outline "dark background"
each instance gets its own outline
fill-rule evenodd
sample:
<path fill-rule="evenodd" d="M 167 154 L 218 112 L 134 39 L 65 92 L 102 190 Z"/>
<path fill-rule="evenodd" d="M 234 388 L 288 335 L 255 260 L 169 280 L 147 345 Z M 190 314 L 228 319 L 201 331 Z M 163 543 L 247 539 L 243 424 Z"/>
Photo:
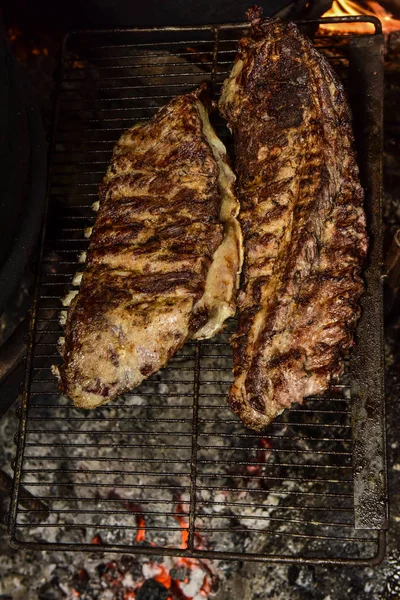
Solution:
<path fill-rule="evenodd" d="M 245 0 L 198 0 L 194 2 L 183 0 L 166 1 L 158 0 L 129 1 L 113 0 L 76 0 L 62 1 L 41 0 L 33 2 L 28 0 L 16 0 L 16 2 L 7 2 L 4 8 L 4 18 L 7 23 L 15 20 L 22 24 L 28 24 L 32 27 L 45 27 L 49 26 L 59 29 L 84 28 L 92 27 L 103 28 L 137 26 L 150 26 L 217 23 L 243 21 L 245 13 L 252 3 Z M 272 14 L 289 3 L 289 0 L 270 0 L 266 2 L 257 2 L 264 7 L 265 14 Z"/>

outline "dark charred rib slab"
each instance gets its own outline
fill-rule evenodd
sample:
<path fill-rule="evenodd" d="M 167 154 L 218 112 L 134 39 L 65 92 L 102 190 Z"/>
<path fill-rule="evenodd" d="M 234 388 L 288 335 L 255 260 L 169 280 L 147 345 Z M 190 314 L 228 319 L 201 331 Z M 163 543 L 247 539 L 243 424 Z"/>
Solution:
<path fill-rule="evenodd" d="M 332 378 L 342 371 L 342 356 L 352 347 L 354 330 L 359 314 L 358 302 L 363 290 L 363 283 L 360 276 L 367 249 L 367 239 L 362 190 L 354 154 L 351 116 L 342 86 L 327 62 L 293 24 L 284 24 L 276 20 L 262 20 L 259 9 L 251 9 L 253 36 L 240 41 L 234 68 L 223 88 L 220 109 L 233 131 L 236 153 L 238 199 L 242 202 L 240 215 L 245 245 L 244 283 L 239 298 L 239 324 L 237 333 L 232 338 L 235 380 L 229 394 L 228 403 L 248 427 L 258 430 L 266 426 L 285 408 L 309 395 L 318 394 L 327 389 Z"/>

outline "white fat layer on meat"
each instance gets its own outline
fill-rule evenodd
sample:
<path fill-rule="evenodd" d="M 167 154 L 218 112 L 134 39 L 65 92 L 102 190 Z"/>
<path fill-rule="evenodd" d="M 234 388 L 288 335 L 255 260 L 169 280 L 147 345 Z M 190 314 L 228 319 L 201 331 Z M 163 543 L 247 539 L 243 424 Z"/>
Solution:
<path fill-rule="evenodd" d="M 62 336 L 58 338 L 57 344 L 60 355 L 63 356 L 65 344 L 65 338 L 66 337 Z M 56 365 L 52 365 L 57 371 L 57 372 L 59 371 L 57 366 Z"/>
<path fill-rule="evenodd" d="M 63 306 L 69 307 L 74 297 L 78 294 L 79 290 L 70 290 L 62 300 Z M 72 286 L 79 287 L 81 284 L 83 273 L 82 271 L 77 271 L 74 276 L 71 282 Z M 87 251 L 82 251 L 78 258 L 78 263 L 82 264 L 86 262 L 87 258 Z M 89 226 L 91 227 L 84 228 L 84 236 L 86 239 L 90 238 L 93 230 L 93 226 Z M 61 313 L 59 320 L 60 324 L 64 325 L 66 321 L 66 316 Z M 99 201 L 92 203 L 92 209 L 96 212 L 99 208 Z M 60 344 L 61 337 L 59 341 Z"/>
<path fill-rule="evenodd" d="M 78 290 L 72 290 L 67 293 L 67 294 L 62 300 L 62 302 L 63 306 L 67 307 L 70 306 L 71 303 L 74 297 L 78 294 Z"/>
<path fill-rule="evenodd" d="M 83 272 L 77 272 L 74 276 L 72 281 L 72 285 L 75 286 L 80 286 L 83 274 Z"/>
<path fill-rule="evenodd" d="M 61 379 L 59 370 L 58 366 L 54 365 L 51 365 L 50 369 L 51 369 L 52 374 L 59 380 Z"/>
<path fill-rule="evenodd" d="M 193 339 L 204 339 L 212 337 L 221 330 L 226 320 L 235 314 L 235 294 L 239 284 L 239 279 L 243 261 L 243 243 L 241 229 L 237 219 L 240 207 L 239 203 L 233 192 L 235 177 L 227 162 L 225 147 L 214 132 L 203 104 L 199 101 L 197 105 L 203 128 L 203 132 L 208 141 L 219 170 L 218 181 L 222 194 L 220 217 L 221 221 L 224 225 L 224 237 L 222 242 L 215 252 L 207 275 L 204 294 L 196 304 L 193 312 L 207 310 L 209 317 L 207 323 L 192 335 Z"/>
<path fill-rule="evenodd" d="M 70 290 L 67 294 L 62 300 L 63 306 L 69 307 L 74 297 L 78 294 L 82 279 L 83 275 L 83 271 L 77 271 L 74 276 L 71 283 L 71 284 L 79 289 Z M 67 311 L 60 311 L 59 322 L 62 327 L 66 324 L 67 315 Z M 86 250 L 79 255 L 78 261 L 80 263 L 86 262 L 87 255 Z M 62 355 L 62 350 L 64 346 L 65 340 L 64 336 L 63 337 L 58 338 L 58 344 L 60 348 L 60 352 Z"/>
<path fill-rule="evenodd" d="M 238 59 L 235 63 L 233 68 L 229 76 L 225 81 L 223 85 L 222 92 L 219 102 L 220 105 L 226 106 L 230 104 L 234 104 L 241 90 L 239 83 L 239 75 L 243 69 L 244 63 L 242 59 Z"/>
<path fill-rule="evenodd" d="M 74 276 L 71 283 L 71 284 L 79 289 L 70 290 L 65 297 L 61 300 L 64 307 L 69 307 L 74 297 L 78 294 L 83 275 L 83 271 L 77 271 Z M 60 311 L 59 322 L 62 327 L 66 324 L 67 316 L 67 311 Z M 78 263 L 82 264 L 86 262 L 87 258 L 87 251 L 82 251 L 78 257 Z M 86 239 L 90 238 L 93 230 L 93 226 L 84 228 L 84 236 Z M 65 339 L 63 336 L 57 339 L 61 355 L 65 343 Z M 97 212 L 99 209 L 100 201 L 95 201 L 91 207 L 93 211 Z M 60 379 L 59 370 L 57 366 L 53 365 L 51 367 L 52 372 Z"/>
<path fill-rule="evenodd" d="M 78 290 L 70 290 L 67 294 L 61 301 L 64 307 L 69 307 L 74 297 L 78 294 Z M 63 310 L 60 312 L 59 321 L 60 325 L 64 326 L 66 322 L 67 315 L 67 311 Z M 79 286 L 80 284 L 82 276 L 81 271 L 75 274 L 75 275 L 71 284 L 76 285 L 75 280 L 79 279 Z M 65 338 L 63 336 L 58 339 L 58 344 L 61 350 L 62 350 L 65 342 Z M 53 365 L 51 366 L 57 369 L 58 372 L 58 368 Z"/>
<path fill-rule="evenodd" d="M 79 290 L 75 289 L 76 290 L 70 290 L 66 295 L 61 301 L 64 307 L 69 307 L 73 299 L 77 295 Z M 60 325 L 64 326 L 66 322 L 67 312 L 64 310 L 60 311 L 59 321 Z M 80 286 L 82 275 L 81 271 L 75 274 L 75 275 L 71 284 L 76 285 L 75 281 L 78 277 Z M 62 347 L 65 341 L 63 337 L 59 337 L 58 342 L 59 346 Z"/>

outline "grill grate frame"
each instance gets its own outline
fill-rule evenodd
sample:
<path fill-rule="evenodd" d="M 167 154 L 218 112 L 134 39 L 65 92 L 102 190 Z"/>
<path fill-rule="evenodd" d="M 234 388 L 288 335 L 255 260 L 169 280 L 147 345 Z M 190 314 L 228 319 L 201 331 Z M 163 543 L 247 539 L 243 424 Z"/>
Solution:
<path fill-rule="evenodd" d="M 57 350 L 62 301 L 79 266 L 79 255 L 89 244 L 82 232 L 95 221 L 90 206 L 97 198 L 97 187 L 107 167 L 115 141 L 129 125 L 149 117 L 173 95 L 188 91 L 205 78 L 210 80 L 216 97 L 229 70 L 245 23 L 215 26 L 70 32 L 64 39 L 49 182 L 49 205 L 32 316 L 9 521 L 9 539 L 12 547 L 96 551 L 100 548 L 88 540 L 100 533 L 105 539 L 103 549 L 149 555 L 165 555 L 278 562 L 300 562 L 342 564 L 373 564 L 383 559 L 386 501 L 380 264 L 380 147 L 372 148 L 361 136 L 364 123 L 358 123 L 361 176 L 368 191 L 366 205 L 373 242 L 366 276 L 368 288 L 358 333 L 359 343 L 342 382 L 322 398 L 313 398 L 287 411 L 261 435 L 244 429 L 223 403 L 232 373 L 228 330 L 212 341 L 187 343 L 162 371 L 123 398 L 89 413 L 76 410 L 68 399 L 60 395 L 50 365 L 61 362 Z M 379 20 L 369 17 L 324 19 L 328 22 L 368 21 L 375 25 L 375 35 L 318 37 L 316 44 L 326 53 L 346 84 L 349 72 L 357 84 L 365 77 L 369 83 L 380 64 L 382 42 Z M 371 90 L 364 86 L 359 93 L 369 118 L 374 118 L 366 133 L 380 139 L 380 103 L 368 112 Z M 23 508 L 26 491 L 33 493 L 46 505 L 46 511 Z M 361 367 L 376 366 L 375 380 L 364 379 L 371 388 L 369 395 L 360 383 Z M 367 461 L 366 435 L 378 447 L 373 460 Z M 218 118 L 213 125 L 229 147 L 230 139 Z M 143 528 L 142 516 L 146 524 L 146 542 L 137 542 L 137 535 Z M 358 58 L 368 55 L 374 62 L 367 71 Z M 368 427 L 365 405 L 373 412 L 374 428 Z M 378 311 L 378 321 L 372 326 L 371 305 Z M 181 535 L 183 526 L 187 536 L 186 548 Z M 302 22 L 306 27 L 321 20 Z M 369 346 L 362 342 L 366 334 Z"/>

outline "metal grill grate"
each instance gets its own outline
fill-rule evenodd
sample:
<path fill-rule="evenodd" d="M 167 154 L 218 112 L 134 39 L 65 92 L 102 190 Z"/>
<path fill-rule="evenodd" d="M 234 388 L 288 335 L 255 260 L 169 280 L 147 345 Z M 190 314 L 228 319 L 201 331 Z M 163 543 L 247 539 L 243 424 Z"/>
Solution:
<path fill-rule="evenodd" d="M 245 25 L 227 25 L 215 27 L 79 32 L 68 34 L 64 45 L 52 159 L 47 224 L 32 323 L 9 524 L 10 542 L 15 547 L 98 550 L 99 537 L 109 550 L 229 559 L 288 561 L 372 563 L 382 557 L 386 514 L 384 466 L 380 258 L 379 170 L 381 99 L 368 83 L 373 76 L 379 85 L 382 36 L 318 36 L 315 43 L 326 53 L 345 81 L 349 73 L 362 102 L 357 111 L 362 176 L 368 189 L 369 225 L 374 237 L 358 346 L 344 380 L 323 398 L 314 398 L 285 412 L 262 435 L 246 430 L 224 404 L 232 376 L 229 331 L 210 341 L 187 344 L 162 371 L 119 400 L 87 413 L 74 408 L 71 401 L 58 393 L 51 366 L 61 363 L 56 344 L 62 332 L 59 320 L 66 311 L 61 299 L 73 288 L 72 277 L 80 269 L 79 258 L 88 245 L 83 230 L 94 222 L 91 205 L 97 198 L 97 188 L 110 159 L 112 148 L 121 133 L 135 122 L 147 119 L 174 95 L 189 91 L 205 79 L 211 80 L 216 97 L 229 70 Z M 24 509 L 24 495 L 29 491 L 42 500 L 47 510 Z M 217 120 L 215 125 L 229 146 L 227 132 Z M 363 130 L 362 110 L 369 119 L 368 131 Z"/>

